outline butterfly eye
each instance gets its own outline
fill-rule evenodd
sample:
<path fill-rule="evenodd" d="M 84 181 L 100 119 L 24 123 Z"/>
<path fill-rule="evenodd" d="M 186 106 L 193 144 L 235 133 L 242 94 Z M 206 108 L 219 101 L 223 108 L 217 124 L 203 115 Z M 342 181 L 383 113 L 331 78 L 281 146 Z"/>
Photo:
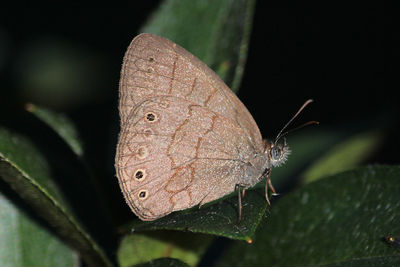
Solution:
<path fill-rule="evenodd" d="M 281 149 L 277 147 L 273 147 L 271 150 L 271 155 L 272 159 L 277 160 L 280 158 L 281 154 Z"/>

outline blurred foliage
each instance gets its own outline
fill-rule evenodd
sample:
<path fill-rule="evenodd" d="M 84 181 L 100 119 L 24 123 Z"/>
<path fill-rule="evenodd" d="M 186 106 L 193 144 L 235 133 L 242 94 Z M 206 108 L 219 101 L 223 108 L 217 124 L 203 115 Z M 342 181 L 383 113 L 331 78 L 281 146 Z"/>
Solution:
<path fill-rule="evenodd" d="M 378 149 L 382 142 L 382 134 L 376 131 L 372 131 L 368 132 L 364 132 L 351 137 L 339 143 L 333 147 L 324 155 L 316 160 L 314 162 L 311 169 L 307 171 L 303 174 L 304 180 L 306 183 L 311 182 L 327 175 L 336 173 L 353 168 L 353 167 L 357 166 L 364 161 Z"/>
<path fill-rule="evenodd" d="M 173 0 L 164 2 L 153 14 L 148 22 L 142 27 L 141 32 L 146 32 L 164 36 L 188 50 L 217 72 L 217 73 L 235 93 L 238 91 L 246 59 L 251 26 L 255 4 L 254 0 L 249 1 L 245 0 L 233 0 L 215 1 L 211 0 L 201 1 L 190 1 L 184 4 L 178 0 Z M 194 29 L 192 25 L 196 25 L 194 35 L 193 33 Z"/>
<path fill-rule="evenodd" d="M 15 74 L 18 79 L 18 84 L 24 97 L 36 103 L 44 104 L 47 106 L 63 109 L 78 106 L 91 101 L 102 93 L 97 90 L 100 81 L 96 76 L 104 71 L 101 58 L 94 51 L 84 47 L 79 47 L 64 40 L 57 40 L 44 38 L 33 41 L 26 46 L 15 63 Z"/>
<path fill-rule="evenodd" d="M 142 234 L 126 235 L 121 242 L 118 251 L 118 258 L 119 266 L 126 267 L 141 263 L 143 263 L 159 257 L 165 257 L 178 258 L 187 263 L 191 266 L 195 266 L 199 261 L 206 249 L 210 244 L 212 240 L 212 236 L 202 235 L 198 235 L 181 232 L 176 232 L 171 236 L 169 231 L 153 231 L 146 234 Z"/>
<path fill-rule="evenodd" d="M 2 80 L 8 81 L 0 91 L 1 107 L 13 107 L 0 115 L 0 266 L 77 266 L 81 260 L 92 266 L 185 266 L 206 265 L 210 262 L 222 266 L 371 266 L 399 264 L 398 249 L 387 245 L 380 238 L 389 234 L 400 236 L 399 219 L 399 166 L 376 165 L 357 168 L 368 162 L 386 163 L 387 156 L 378 159 L 377 155 L 397 155 L 397 149 L 392 143 L 397 140 L 395 115 L 390 106 L 365 112 L 363 120 L 353 121 L 355 112 L 348 115 L 351 127 L 335 120 L 336 111 L 329 110 L 333 123 L 324 124 L 324 118 L 312 118 L 322 121 L 320 126 L 307 128 L 287 137 L 292 153 L 285 165 L 272 171 L 272 181 L 279 194 L 272 199 L 272 206 L 268 207 L 264 197 L 265 180 L 246 192 L 243 202 L 242 222 L 237 223 L 237 192 L 202 207 L 177 212 L 153 222 L 142 222 L 131 214 L 111 172 L 117 134 L 117 101 L 109 92 L 117 93 L 120 59 L 113 66 L 100 51 L 114 52 L 103 39 L 102 31 L 111 25 L 108 18 L 100 16 L 84 25 L 74 24 L 67 8 L 65 13 L 52 12 L 40 28 L 51 29 L 55 17 L 65 15 L 67 36 L 56 35 L 28 36 L 22 47 L 14 45 L 15 40 L 0 26 L 0 72 Z M 170 0 L 161 2 L 137 32 L 126 33 L 126 40 L 121 40 L 126 28 L 113 27 L 119 46 L 117 53 L 121 56 L 129 41 L 139 32 L 150 32 L 167 37 L 194 54 L 217 72 L 234 92 L 238 92 L 244 73 L 256 4 L 254 0 L 186 1 Z M 312 84 L 318 80 L 293 75 L 294 71 L 278 64 L 278 72 L 272 72 L 263 61 L 246 74 L 250 77 L 255 70 L 263 77 L 263 83 L 241 88 L 241 92 L 250 90 L 266 109 L 258 123 L 274 128 L 277 120 L 291 112 L 285 108 L 286 99 L 275 99 L 276 93 L 295 98 L 299 90 L 277 93 L 270 87 L 274 78 L 290 74 L 282 80 L 288 84 L 306 79 Z M 323 70 L 326 83 L 319 91 L 328 93 L 338 112 L 347 98 L 331 87 L 331 77 L 337 77 L 337 72 Z M 277 47 L 261 41 L 262 49 L 269 49 L 271 54 L 279 54 L 290 61 L 294 54 L 290 44 L 282 43 Z M 139 8 L 128 9 L 117 16 L 128 26 L 146 13 Z M 72 42 L 77 27 L 93 42 L 85 44 Z M 290 29 L 269 28 L 262 25 L 269 35 L 279 39 L 281 33 L 292 34 Z M 321 33 L 312 21 L 298 19 L 298 25 L 311 28 L 321 41 Z M 296 36 L 295 53 L 300 52 L 308 37 Z M 28 24 L 22 29 L 15 28 L 18 33 L 31 32 Z M 86 18 L 88 10 L 73 10 Z M 309 61 L 306 56 L 298 68 L 302 68 Z M 21 10 L 18 19 L 28 15 Z M 341 68 L 352 68 L 341 62 Z M 335 60 L 333 51 L 330 61 Z"/>
<path fill-rule="evenodd" d="M 48 109 L 32 104 L 26 104 L 26 110 L 34 114 L 45 123 L 49 126 L 68 144 L 75 154 L 79 157 L 83 157 L 83 147 L 76 128 L 71 120 L 66 116 L 64 114 L 56 113 Z"/>
<path fill-rule="evenodd" d="M 42 216 L 57 232 L 68 244 L 75 248 L 88 263 L 93 266 L 111 266 L 103 251 L 82 227 L 71 210 L 67 200 L 65 200 L 50 174 L 49 167 L 45 159 L 30 141 L 23 137 L 0 128 L 0 177 L 25 201 L 34 208 L 36 212 Z M 29 265 L 28 262 L 23 265 Z M 12 239 L 11 242 L 16 240 Z"/>
<path fill-rule="evenodd" d="M 22 212 L 9 200 L 0 193 L 0 265 L 4 267 L 23 266 L 51 267 L 56 266 L 65 267 L 77 265 L 79 261 L 77 253 L 71 249 L 47 230 L 47 229 L 40 225 L 31 218 Z"/>

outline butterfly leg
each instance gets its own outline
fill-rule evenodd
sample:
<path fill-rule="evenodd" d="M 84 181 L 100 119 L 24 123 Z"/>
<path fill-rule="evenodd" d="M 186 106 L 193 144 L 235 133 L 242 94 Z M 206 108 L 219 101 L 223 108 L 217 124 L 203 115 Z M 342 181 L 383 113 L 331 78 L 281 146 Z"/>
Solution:
<path fill-rule="evenodd" d="M 272 195 L 276 195 L 276 191 L 272 184 L 270 177 L 271 175 L 271 169 L 268 169 L 266 173 L 266 177 L 265 192 L 265 196 L 268 203 L 268 205 L 270 205 L 270 201 L 268 195 L 268 190 L 271 189 L 272 193 Z"/>
<path fill-rule="evenodd" d="M 235 186 L 238 191 L 238 219 L 237 224 L 239 224 L 241 220 L 242 212 L 242 198 L 244 198 L 245 194 L 245 189 L 243 185 L 237 184 Z"/>

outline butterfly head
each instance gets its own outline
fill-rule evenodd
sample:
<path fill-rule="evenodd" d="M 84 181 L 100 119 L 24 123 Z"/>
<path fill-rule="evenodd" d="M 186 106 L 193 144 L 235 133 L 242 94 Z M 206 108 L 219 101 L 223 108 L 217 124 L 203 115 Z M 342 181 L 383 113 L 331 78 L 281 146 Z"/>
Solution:
<path fill-rule="evenodd" d="M 270 167 L 278 167 L 285 163 L 287 159 L 291 152 L 286 142 L 286 141 L 285 137 L 283 143 L 273 142 L 269 142 L 266 147 L 266 152 L 268 159 L 268 160 Z"/>

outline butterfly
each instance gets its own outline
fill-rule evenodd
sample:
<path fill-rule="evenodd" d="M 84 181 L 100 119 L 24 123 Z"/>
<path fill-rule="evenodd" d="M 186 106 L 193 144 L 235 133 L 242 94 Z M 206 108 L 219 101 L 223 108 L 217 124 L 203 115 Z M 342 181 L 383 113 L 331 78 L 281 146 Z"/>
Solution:
<path fill-rule="evenodd" d="M 285 126 L 274 140 L 263 140 L 259 128 L 248 110 L 238 98 L 218 76 L 218 75 L 197 58 L 180 46 L 162 37 L 153 34 L 143 33 L 134 38 L 124 56 L 119 87 L 119 108 L 121 129 L 117 146 L 115 161 L 116 174 L 125 199 L 130 208 L 141 220 L 148 221 L 157 219 L 174 212 L 210 202 L 238 190 L 239 212 L 238 216 L 240 221 L 242 210 L 241 200 L 246 189 L 253 186 L 266 177 L 265 197 L 269 204 L 268 191 L 276 192 L 270 180 L 271 169 L 281 165 L 287 160 L 290 150 L 285 140 L 279 142 L 284 135 L 283 131 L 292 120 Z M 307 105 L 313 101 L 308 99 L 292 119 Z"/>

